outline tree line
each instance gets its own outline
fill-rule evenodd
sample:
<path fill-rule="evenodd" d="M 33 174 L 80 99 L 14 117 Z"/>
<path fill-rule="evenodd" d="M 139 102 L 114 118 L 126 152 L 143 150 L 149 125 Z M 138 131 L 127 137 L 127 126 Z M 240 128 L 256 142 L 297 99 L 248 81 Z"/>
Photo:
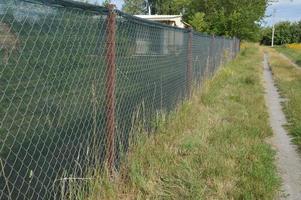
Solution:
<path fill-rule="evenodd" d="M 261 26 L 265 13 L 266 9 L 274 0 L 191 0 L 124 0 L 124 4 L 122 10 L 127 13 L 135 15 L 148 13 L 162 15 L 177 15 L 182 14 L 184 22 L 187 22 L 197 31 L 209 34 L 222 35 L 230 37 L 237 37 L 242 40 L 255 41 L 265 45 L 270 45 L 272 40 L 272 27 L 263 27 Z M 301 43 L 301 21 L 297 22 L 280 22 L 275 25 L 275 32 L 274 45 L 281 45 L 291 43 Z M 110 0 L 105 0 L 106 4 L 110 2 Z"/>
<path fill-rule="evenodd" d="M 280 45 L 294 43 L 301 43 L 301 21 L 297 22 L 290 22 L 286 21 L 284 22 L 280 22 L 276 24 L 275 23 L 274 43 L 276 45 Z M 266 45 L 271 45 L 272 37 L 272 27 L 267 27 L 262 29 L 261 34 L 261 38 L 260 43 Z"/>
<path fill-rule="evenodd" d="M 261 22 L 265 16 L 265 11 L 271 0 L 194 0 L 125 0 L 123 11 L 132 14 L 145 14 L 149 12 L 148 7 L 151 7 L 151 14 L 165 15 L 163 14 L 172 15 L 177 15 L 182 14 L 184 21 L 188 22 L 195 30 L 209 34 L 222 35 L 233 37 L 237 37 L 243 40 L 259 41 L 261 36 L 260 32 L 261 28 L 260 26 Z"/>

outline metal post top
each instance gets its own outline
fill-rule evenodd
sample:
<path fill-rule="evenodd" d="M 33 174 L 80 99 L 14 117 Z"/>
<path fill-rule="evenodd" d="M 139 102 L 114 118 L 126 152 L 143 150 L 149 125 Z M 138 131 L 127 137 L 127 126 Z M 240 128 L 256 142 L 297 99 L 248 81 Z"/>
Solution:
<path fill-rule="evenodd" d="M 115 9 L 116 7 L 116 5 L 114 4 L 108 4 L 107 8 L 111 11 Z"/>

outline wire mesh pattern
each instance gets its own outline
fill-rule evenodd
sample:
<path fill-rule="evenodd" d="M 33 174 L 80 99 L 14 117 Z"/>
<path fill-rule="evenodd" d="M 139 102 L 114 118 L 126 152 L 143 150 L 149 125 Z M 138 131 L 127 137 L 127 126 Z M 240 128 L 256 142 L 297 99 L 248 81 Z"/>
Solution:
<path fill-rule="evenodd" d="M 204 35 L 188 29 L 182 29 L 144 20 L 128 15 L 117 10 L 67 1 L 38 2 L 18 1 L 0 1 L 0 149 L 0 199 L 59 199 L 65 191 L 61 183 L 65 177 L 83 177 L 88 169 L 109 162 L 112 168 L 118 168 L 121 152 L 127 152 L 134 117 L 144 121 L 143 125 L 146 130 L 152 130 L 154 117 L 159 111 L 169 112 L 190 95 L 191 87 L 200 86 L 205 77 L 212 75 L 221 65 L 234 58 L 239 50 L 239 43 L 238 39 Z"/>

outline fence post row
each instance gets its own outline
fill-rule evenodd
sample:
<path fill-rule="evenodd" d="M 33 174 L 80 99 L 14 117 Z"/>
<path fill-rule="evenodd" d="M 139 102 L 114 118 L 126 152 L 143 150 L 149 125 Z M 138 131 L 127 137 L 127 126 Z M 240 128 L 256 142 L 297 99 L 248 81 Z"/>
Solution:
<path fill-rule="evenodd" d="M 115 156 L 115 95 L 116 63 L 116 51 L 115 46 L 116 24 L 116 14 L 114 10 L 115 5 L 111 4 L 107 7 L 109 11 L 107 16 L 106 39 L 106 61 L 107 65 L 106 72 L 106 135 L 107 140 L 106 155 L 108 167 L 111 174 L 112 174 L 114 170 Z"/>
<path fill-rule="evenodd" d="M 106 35 L 106 61 L 107 65 L 106 74 L 106 136 L 107 138 L 106 155 L 108 167 L 111 174 L 114 172 L 115 156 L 115 136 L 116 132 L 115 127 L 115 94 L 116 84 L 115 86 L 116 78 L 116 20 L 115 5 L 109 3 L 108 8 Z M 189 30 L 188 48 L 187 57 L 187 96 L 190 97 L 191 93 L 193 70 L 192 72 L 193 65 L 192 56 L 192 49 L 193 31 L 191 27 Z M 213 34 L 211 38 L 210 47 L 209 58 L 210 68 L 215 68 L 214 55 L 215 37 Z M 236 38 L 232 38 L 232 55 L 236 53 L 237 43 Z M 222 39 L 223 47 L 224 49 L 224 36 Z M 212 74 L 211 70 L 209 73 Z"/>
<path fill-rule="evenodd" d="M 192 48 L 193 31 L 191 27 L 189 29 L 188 49 L 188 54 L 187 71 L 187 93 L 188 97 L 191 97 L 192 78 Z"/>

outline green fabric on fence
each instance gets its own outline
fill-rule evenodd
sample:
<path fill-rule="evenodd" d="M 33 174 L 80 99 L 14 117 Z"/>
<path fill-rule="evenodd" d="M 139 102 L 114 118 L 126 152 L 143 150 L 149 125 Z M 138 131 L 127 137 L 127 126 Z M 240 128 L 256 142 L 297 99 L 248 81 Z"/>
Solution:
<path fill-rule="evenodd" d="M 62 191 L 65 177 L 82 177 L 92 167 L 104 165 L 106 155 L 106 98 L 107 48 L 107 8 L 70 1 L 46 1 L 0 1 L 0 159 L 0 169 L 3 174 L 0 178 L 0 199 L 57 199 L 66 191 Z M 115 118 L 116 122 L 115 155 L 115 166 L 118 170 L 121 155 L 127 151 L 134 123 L 143 122 L 142 127 L 150 131 L 154 128 L 154 118 L 158 112 L 163 111 L 167 113 L 172 110 L 187 97 L 187 84 L 200 85 L 205 76 L 213 74 L 221 64 L 231 59 L 238 50 L 238 45 L 233 38 L 215 37 L 193 32 L 192 36 L 191 75 L 192 80 L 188 80 L 187 69 L 189 46 L 188 46 L 190 30 L 177 28 L 137 18 L 116 10 L 116 55 Z"/>

